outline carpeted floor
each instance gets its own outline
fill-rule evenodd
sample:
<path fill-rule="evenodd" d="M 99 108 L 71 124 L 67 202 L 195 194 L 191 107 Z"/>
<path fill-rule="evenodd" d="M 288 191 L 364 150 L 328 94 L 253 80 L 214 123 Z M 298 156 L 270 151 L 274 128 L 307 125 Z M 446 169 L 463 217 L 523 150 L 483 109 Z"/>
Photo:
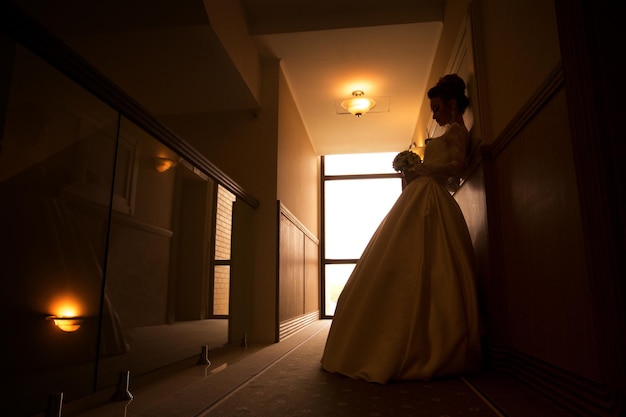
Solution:
<path fill-rule="evenodd" d="M 413 417 L 566 417 L 571 416 L 550 403 L 538 393 L 502 374 L 486 373 L 465 378 L 453 378 L 422 382 L 399 382 L 381 385 L 330 374 L 321 369 L 320 361 L 331 320 L 320 320 L 295 333 L 279 343 L 261 346 L 235 347 L 218 352 L 211 365 L 194 365 L 193 360 L 183 371 L 139 385 L 139 379 L 131 379 L 131 390 L 135 398 L 129 402 L 110 402 L 112 391 L 104 396 L 99 405 L 76 402 L 63 410 L 63 417 L 294 417 L 298 416 L 333 417 L 350 416 Z"/>
<path fill-rule="evenodd" d="M 277 361 L 201 413 L 197 417 L 278 416 L 353 416 L 438 417 L 470 416 L 475 417 L 495 417 L 503 416 L 473 390 L 462 378 L 453 378 L 428 382 L 399 382 L 382 385 L 351 379 L 323 371 L 320 366 L 320 360 L 328 332 L 328 326 L 322 326 L 318 331 Z"/>

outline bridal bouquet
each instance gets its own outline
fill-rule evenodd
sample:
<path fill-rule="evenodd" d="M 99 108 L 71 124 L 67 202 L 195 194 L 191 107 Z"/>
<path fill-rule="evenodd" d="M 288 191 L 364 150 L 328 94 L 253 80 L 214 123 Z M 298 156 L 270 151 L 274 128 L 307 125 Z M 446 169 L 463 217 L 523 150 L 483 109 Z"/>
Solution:
<path fill-rule="evenodd" d="M 392 165 L 394 170 L 401 172 L 409 171 L 418 164 L 422 162 L 419 155 L 409 150 L 405 150 L 397 154 L 393 161 Z"/>

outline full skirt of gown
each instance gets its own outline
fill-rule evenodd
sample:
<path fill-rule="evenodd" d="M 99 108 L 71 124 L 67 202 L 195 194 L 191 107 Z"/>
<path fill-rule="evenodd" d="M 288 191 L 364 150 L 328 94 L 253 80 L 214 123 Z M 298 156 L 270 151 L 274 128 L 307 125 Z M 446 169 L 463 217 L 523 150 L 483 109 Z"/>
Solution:
<path fill-rule="evenodd" d="M 355 378 L 383 384 L 393 380 L 427 380 L 436 377 L 476 371 L 480 364 L 480 324 L 475 282 L 474 256 L 470 236 L 460 208 L 448 191 L 431 177 L 422 176 L 411 182 L 404 190 L 372 237 L 340 295 L 322 359 L 322 369 Z"/>

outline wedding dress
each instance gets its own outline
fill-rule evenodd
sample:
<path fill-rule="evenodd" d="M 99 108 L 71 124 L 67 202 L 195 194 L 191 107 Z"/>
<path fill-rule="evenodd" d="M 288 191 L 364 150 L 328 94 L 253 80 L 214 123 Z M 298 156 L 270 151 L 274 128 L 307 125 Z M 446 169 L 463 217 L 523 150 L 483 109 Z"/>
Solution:
<path fill-rule="evenodd" d="M 372 237 L 340 295 L 322 359 L 322 368 L 327 371 L 383 384 L 393 380 L 423 380 L 478 370 L 480 359 L 480 342 L 479 315 L 475 284 L 474 256 L 470 236 L 460 208 L 445 186 L 448 177 L 421 176 L 408 184 Z M 424 162 L 431 164 L 442 164 L 451 160 L 450 140 L 470 140 L 464 125 L 452 124 L 442 136 L 432 139 L 426 148 Z"/>

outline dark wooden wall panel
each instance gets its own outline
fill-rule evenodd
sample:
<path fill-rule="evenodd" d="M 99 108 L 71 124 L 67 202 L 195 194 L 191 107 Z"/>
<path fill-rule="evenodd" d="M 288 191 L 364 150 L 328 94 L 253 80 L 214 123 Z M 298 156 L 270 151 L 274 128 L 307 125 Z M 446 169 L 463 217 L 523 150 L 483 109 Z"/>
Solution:
<path fill-rule="evenodd" d="M 587 244 L 588 236 L 584 229 L 584 214 L 581 209 L 580 182 L 574 156 L 576 151 L 573 147 L 562 71 L 560 65 L 496 140 L 483 148 L 483 168 L 488 224 L 488 266 L 481 271 L 481 294 L 486 313 L 486 358 L 490 370 L 511 374 L 578 415 L 589 416 L 610 416 L 619 402 L 603 369 L 604 329 L 602 325 L 603 307 L 594 296 L 594 283 L 599 279 L 591 273 Z"/>
<path fill-rule="evenodd" d="M 319 319 L 319 242 L 315 236 L 306 229 L 288 209 L 278 202 L 279 228 L 279 237 L 278 261 L 279 265 L 278 276 L 278 305 L 277 342 L 313 321 Z"/>
<path fill-rule="evenodd" d="M 304 252 L 304 247 L 303 234 L 286 216 L 281 216 L 280 223 L 279 284 L 279 322 L 304 314 L 304 270 L 303 266 Z"/>
<path fill-rule="evenodd" d="M 593 312 L 587 271 L 575 174 L 566 117 L 564 92 L 560 90 L 518 133 L 496 159 L 504 262 L 505 268 L 503 272 L 506 282 L 507 312 L 511 344 L 524 353 L 593 379 L 599 378 L 593 324 Z"/>

